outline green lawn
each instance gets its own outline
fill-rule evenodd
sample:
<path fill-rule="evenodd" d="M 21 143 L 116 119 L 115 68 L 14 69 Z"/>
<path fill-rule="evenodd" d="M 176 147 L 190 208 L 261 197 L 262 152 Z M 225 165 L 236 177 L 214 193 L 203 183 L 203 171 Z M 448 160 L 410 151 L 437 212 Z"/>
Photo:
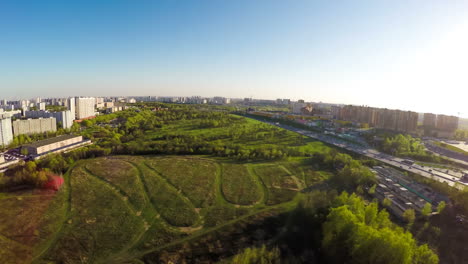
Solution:
<path fill-rule="evenodd" d="M 196 212 L 194 207 L 188 199 L 180 195 L 177 190 L 169 184 L 153 170 L 143 164 L 142 163 L 141 168 L 144 175 L 144 180 L 148 190 L 151 201 L 154 207 L 164 220 L 165 219 L 170 225 L 177 226 L 190 226 L 196 223 L 198 219 L 198 215 Z"/>
<path fill-rule="evenodd" d="M 297 189 L 298 187 L 296 183 L 289 173 L 282 167 L 275 165 L 267 165 L 265 166 L 259 166 L 255 167 L 255 171 L 257 175 L 261 178 L 264 183 L 268 188 L 289 189 Z"/>
<path fill-rule="evenodd" d="M 109 182 L 117 189 L 122 192 L 122 195 L 126 196 L 136 209 L 140 210 L 145 206 L 148 201 L 145 199 L 143 187 L 138 176 L 139 170 L 123 159 L 119 159 L 115 157 L 110 158 L 97 159 L 87 162 L 85 169 L 92 175 Z"/>
<path fill-rule="evenodd" d="M 188 158 L 172 158 L 150 159 L 146 163 L 153 168 L 162 176 L 168 180 L 173 185 L 191 200 L 195 207 L 200 208 L 206 207 L 212 205 L 214 201 L 215 192 L 214 185 L 216 174 L 218 169 L 215 162 L 196 158 L 186 157 Z"/>
<path fill-rule="evenodd" d="M 250 175 L 245 165 L 241 164 L 223 164 L 222 183 L 222 191 L 224 196 L 226 200 L 234 204 L 245 205 L 249 205 L 253 204 L 257 202 L 261 199 L 262 195 L 262 191 L 255 180 L 253 175 Z"/>
<path fill-rule="evenodd" d="M 283 203 L 292 200 L 297 194 L 299 187 L 296 181 L 282 166 L 269 164 L 271 165 L 259 165 L 254 167 L 255 172 L 261 179 L 263 183 L 266 187 L 268 191 L 268 198 L 266 202 L 267 205 L 273 205 Z"/>

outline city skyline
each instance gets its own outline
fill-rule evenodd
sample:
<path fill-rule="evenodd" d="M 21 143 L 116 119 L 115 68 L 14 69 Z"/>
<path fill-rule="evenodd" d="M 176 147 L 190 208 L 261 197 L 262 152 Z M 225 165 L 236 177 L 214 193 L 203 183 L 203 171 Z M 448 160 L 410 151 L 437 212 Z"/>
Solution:
<path fill-rule="evenodd" d="M 156 98 L 198 98 L 198 97 L 207 99 L 216 98 L 226 98 L 236 100 L 240 100 L 251 99 L 255 101 L 262 101 L 269 100 L 267 101 L 286 100 L 290 100 L 290 105 L 299 102 L 304 101 L 308 103 L 319 104 L 337 105 L 344 106 L 352 106 L 365 107 L 404 111 L 415 112 L 419 114 L 428 114 L 443 115 L 456 116 L 460 118 L 464 119 L 468 118 L 468 115 L 464 116 L 459 113 L 452 114 L 448 113 L 429 112 L 419 111 L 411 108 L 407 109 L 386 107 L 376 105 L 372 105 L 362 104 L 362 105 L 350 103 L 344 104 L 346 103 L 323 102 L 321 101 L 308 101 L 301 98 L 297 99 L 285 98 L 264 98 L 242 97 L 226 97 L 218 95 L 214 96 L 202 96 L 198 95 L 184 96 L 179 96 L 163 95 L 159 96 L 151 95 L 138 95 L 134 96 L 130 95 L 107 95 L 101 96 L 83 95 L 79 96 L 73 95 L 74 96 L 54 97 L 27 97 L 21 98 L 17 97 L 7 98 L 0 98 L 0 100 L 6 100 L 11 102 L 15 102 L 26 101 L 37 99 L 63 99 L 90 98 L 139 98 L 139 99 L 147 97 Z"/>
<path fill-rule="evenodd" d="M 0 20 L 3 26 L 0 31 L 7 41 L 0 43 L 0 48 L 5 51 L 0 67 L 4 77 L 0 80 L 1 98 L 64 97 L 79 94 L 91 96 L 222 96 L 232 98 L 251 97 L 261 99 L 287 98 L 329 103 L 361 105 L 468 117 L 465 99 L 468 95 L 468 82 L 464 69 L 468 68 L 468 23 L 467 19 L 468 3 L 464 1 L 442 2 L 438 1 L 377 3 L 373 1 L 340 4 L 328 3 L 265 1 L 252 2 L 248 1 L 224 2 L 211 1 L 160 2 L 142 1 L 137 4 L 126 1 L 85 1 L 65 4 L 58 1 L 32 2 L 21 6 L 13 2 L 2 4 Z"/>

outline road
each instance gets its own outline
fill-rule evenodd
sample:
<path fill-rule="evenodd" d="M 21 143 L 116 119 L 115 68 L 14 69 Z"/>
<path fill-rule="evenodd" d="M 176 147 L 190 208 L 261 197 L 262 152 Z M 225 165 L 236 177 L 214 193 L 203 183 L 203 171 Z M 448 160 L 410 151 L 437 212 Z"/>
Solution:
<path fill-rule="evenodd" d="M 468 185 L 468 183 L 461 182 L 460 179 L 463 175 L 460 173 L 449 171 L 449 173 L 441 171 L 431 167 L 423 166 L 416 164 L 409 165 L 409 164 L 403 162 L 405 159 L 400 158 L 383 153 L 375 149 L 358 145 L 347 141 L 341 140 L 338 138 L 329 136 L 325 134 L 305 130 L 286 125 L 259 120 L 260 121 L 286 129 L 317 140 L 351 151 L 399 168 L 403 170 L 417 174 L 421 176 L 442 182 L 445 182 L 449 185 L 461 189 Z"/>

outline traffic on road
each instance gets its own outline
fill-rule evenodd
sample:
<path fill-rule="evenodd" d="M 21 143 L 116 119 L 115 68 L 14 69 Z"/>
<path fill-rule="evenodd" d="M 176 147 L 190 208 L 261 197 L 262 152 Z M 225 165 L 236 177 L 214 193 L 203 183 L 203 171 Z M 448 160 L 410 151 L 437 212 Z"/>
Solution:
<path fill-rule="evenodd" d="M 282 124 L 277 122 L 275 123 L 259 120 L 300 134 L 321 141 L 368 157 L 409 172 L 438 181 L 447 183 L 449 185 L 461 189 L 468 185 L 468 183 L 461 181 L 461 179 L 466 173 L 462 173 L 449 170 L 445 170 L 445 171 L 426 166 L 419 165 L 409 160 L 396 157 L 366 146 L 355 144 L 349 141 L 342 140 L 337 137 L 330 136 L 322 133 L 314 132 Z"/>

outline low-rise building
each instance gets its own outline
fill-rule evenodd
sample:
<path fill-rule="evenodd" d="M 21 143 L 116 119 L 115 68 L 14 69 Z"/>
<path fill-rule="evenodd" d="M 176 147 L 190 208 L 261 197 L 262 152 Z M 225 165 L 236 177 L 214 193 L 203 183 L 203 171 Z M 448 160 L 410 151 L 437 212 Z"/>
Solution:
<path fill-rule="evenodd" d="M 69 135 L 64 135 L 56 137 L 47 139 L 22 146 L 22 149 L 26 149 L 28 154 L 35 158 L 48 154 L 62 152 L 70 150 L 84 145 L 91 144 L 91 140 L 83 140 L 83 136 Z"/>

